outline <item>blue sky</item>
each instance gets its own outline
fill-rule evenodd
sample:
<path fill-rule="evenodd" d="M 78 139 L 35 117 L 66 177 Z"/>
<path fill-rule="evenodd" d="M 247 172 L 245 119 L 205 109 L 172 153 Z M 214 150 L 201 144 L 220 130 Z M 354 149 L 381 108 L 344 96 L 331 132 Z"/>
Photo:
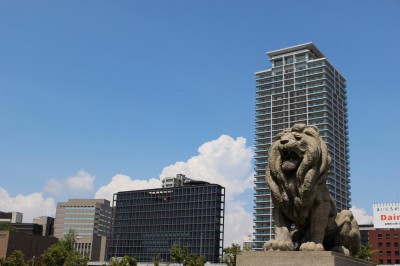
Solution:
<path fill-rule="evenodd" d="M 400 180 L 397 167 L 400 142 L 396 139 L 399 128 L 399 100 L 400 24 L 400 1 L 334 1 L 323 4 L 319 1 L 44 1 L 0 1 L 0 185 L 10 199 L 0 204 L 0 208 L 10 209 L 10 202 L 16 203 L 18 194 L 26 197 L 38 192 L 43 199 L 66 200 L 71 194 L 50 192 L 49 185 L 55 182 L 62 187 L 73 183 L 69 177 L 84 177 L 90 186 L 78 196 L 92 196 L 102 186 L 108 185 L 113 176 L 123 174 L 134 180 L 158 179 L 162 173 L 174 173 L 172 166 L 184 161 L 187 173 L 202 173 L 188 168 L 190 159 L 203 156 L 198 150 L 203 144 L 212 143 L 241 143 L 240 150 L 252 149 L 254 141 L 254 72 L 270 67 L 265 52 L 312 41 L 347 79 L 351 159 L 352 203 L 372 215 L 372 203 L 400 200 L 398 191 Z M 252 200 L 252 189 L 246 189 L 232 196 L 251 216 Z M 249 170 L 246 165 L 243 177 L 245 181 Z M 221 135 L 231 136 L 232 140 L 220 139 Z M 244 156 L 240 162 L 248 162 L 248 157 Z"/>

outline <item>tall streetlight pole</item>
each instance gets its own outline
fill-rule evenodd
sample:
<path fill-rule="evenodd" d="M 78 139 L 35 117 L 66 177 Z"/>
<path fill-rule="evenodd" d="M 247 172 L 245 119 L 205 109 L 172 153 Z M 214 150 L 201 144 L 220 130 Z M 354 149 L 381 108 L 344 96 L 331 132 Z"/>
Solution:
<path fill-rule="evenodd" d="M 203 237 L 203 233 L 201 233 L 200 244 L 200 257 L 202 254 L 202 245 Z"/>
<path fill-rule="evenodd" d="M 119 235 L 117 235 L 116 238 L 115 255 L 114 257 L 117 258 L 118 249 L 119 239 Z"/>

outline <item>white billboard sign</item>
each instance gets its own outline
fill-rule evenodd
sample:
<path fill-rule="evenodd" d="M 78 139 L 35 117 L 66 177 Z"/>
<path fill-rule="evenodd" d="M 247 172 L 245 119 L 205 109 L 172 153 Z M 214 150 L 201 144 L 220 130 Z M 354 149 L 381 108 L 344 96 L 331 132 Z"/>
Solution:
<path fill-rule="evenodd" d="M 374 229 L 375 228 L 379 229 L 394 228 L 400 228 L 400 203 L 383 203 L 381 204 L 373 204 Z"/>

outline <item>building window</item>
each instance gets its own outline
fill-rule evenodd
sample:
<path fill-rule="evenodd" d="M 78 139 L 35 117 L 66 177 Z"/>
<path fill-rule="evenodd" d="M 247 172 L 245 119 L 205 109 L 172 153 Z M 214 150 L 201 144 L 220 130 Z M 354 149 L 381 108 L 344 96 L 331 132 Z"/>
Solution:
<path fill-rule="evenodd" d="M 397 247 L 399 247 L 399 243 L 398 242 L 394 242 L 394 246 Z"/>
<path fill-rule="evenodd" d="M 379 256 L 383 256 L 383 251 L 379 251 Z"/>
<path fill-rule="evenodd" d="M 387 264 L 392 264 L 392 263 L 391 259 L 387 259 Z"/>
<path fill-rule="evenodd" d="M 378 239 L 382 239 L 382 234 L 378 234 Z"/>
<path fill-rule="evenodd" d="M 382 245 L 383 247 L 382 242 L 378 242 L 378 247 L 382 247 Z"/>
<path fill-rule="evenodd" d="M 391 256 L 391 251 L 386 251 L 386 256 Z"/>
<path fill-rule="evenodd" d="M 386 242 L 386 247 L 390 247 L 391 245 L 391 243 L 390 242 Z"/>
<path fill-rule="evenodd" d="M 400 255 L 398 250 L 395 251 L 395 256 L 399 256 Z"/>
<path fill-rule="evenodd" d="M 394 239 L 398 239 L 398 234 L 395 234 L 393 235 Z"/>
<path fill-rule="evenodd" d="M 390 239 L 390 234 L 386 234 L 386 239 Z"/>
<path fill-rule="evenodd" d="M 395 262 L 396 264 L 400 264 L 400 260 L 398 259 L 396 259 Z"/>
<path fill-rule="evenodd" d="M 383 259 L 379 259 L 379 263 L 382 264 L 383 264 Z"/>

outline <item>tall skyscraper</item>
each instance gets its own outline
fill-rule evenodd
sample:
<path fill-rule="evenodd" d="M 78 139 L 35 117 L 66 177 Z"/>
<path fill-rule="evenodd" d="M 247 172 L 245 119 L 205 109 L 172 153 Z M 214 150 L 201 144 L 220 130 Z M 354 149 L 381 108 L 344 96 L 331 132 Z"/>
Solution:
<path fill-rule="evenodd" d="M 112 212 L 110 201 L 103 199 L 71 199 L 67 202 L 59 202 L 57 205 L 54 229 L 54 236 L 61 239 L 72 229 L 77 233 L 77 239 L 75 246 L 80 253 L 88 256 L 91 261 L 103 261 L 105 257 L 106 243 L 107 236 L 109 236 L 111 228 Z"/>
<path fill-rule="evenodd" d="M 187 180 L 181 185 L 163 188 L 121 192 L 114 194 L 114 210 L 112 232 L 112 240 L 108 245 L 108 257 L 121 257 L 127 254 L 141 262 L 151 262 L 153 257 L 157 256 L 165 262 L 171 262 L 170 250 L 173 245 L 188 246 L 188 254 L 196 254 L 205 256 L 206 260 L 212 262 L 218 262 L 222 256 L 223 246 L 225 188 L 219 185 L 200 181 Z"/>
<path fill-rule="evenodd" d="M 327 182 L 328 188 L 339 210 L 350 208 L 349 148 L 348 137 L 347 102 L 346 81 L 343 77 L 329 62 L 321 51 L 313 43 L 307 43 L 266 53 L 270 57 L 271 67 L 265 70 L 256 72 L 256 94 L 255 167 L 254 250 L 262 249 L 263 243 L 268 240 L 274 235 L 272 213 L 272 203 L 269 189 L 265 181 L 265 173 L 268 156 L 268 150 L 276 135 L 284 129 L 292 127 L 295 123 L 302 123 L 310 125 L 315 125 L 319 128 L 321 136 L 327 144 L 332 158 L 332 166 L 330 175 Z"/>

